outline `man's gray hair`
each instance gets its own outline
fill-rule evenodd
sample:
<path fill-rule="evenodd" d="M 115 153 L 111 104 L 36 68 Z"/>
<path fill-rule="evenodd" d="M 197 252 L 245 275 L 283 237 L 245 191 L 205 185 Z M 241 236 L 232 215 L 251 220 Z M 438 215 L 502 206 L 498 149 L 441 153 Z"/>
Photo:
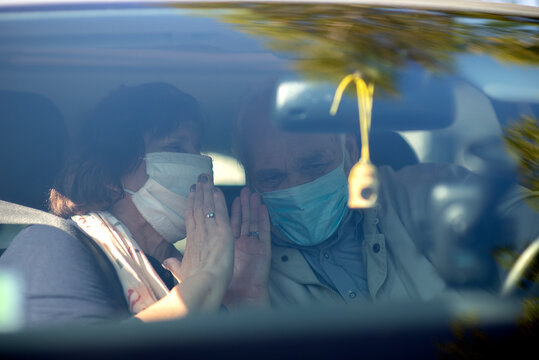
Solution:
<path fill-rule="evenodd" d="M 232 152 L 246 169 L 248 165 L 247 153 L 246 134 L 252 127 L 262 123 L 262 121 L 270 121 L 269 116 L 270 110 L 270 100 L 273 96 L 274 88 L 273 84 L 266 85 L 253 90 L 250 95 L 240 109 L 235 124 L 233 133 Z"/>
<path fill-rule="evenodd" d="M 240 109 L 235 124 L 233 133 L 232 152 L 244 167 L 246 174 L 246 181 L 248 186 L 250 182 L 249 177 L 248 141 L 249 137 L 245 135 L 254 128 L 253 127 L 258 126 L 264 122 L 270 122 L 271 100 L 274 95 L 275 87 L 271 84 L 254 90 Z M 345 171 L 348 172 L 356 160 L 351 159 L 346 148 L 346 134 L 327 134 L 337 136 L 342 145 Z"/>

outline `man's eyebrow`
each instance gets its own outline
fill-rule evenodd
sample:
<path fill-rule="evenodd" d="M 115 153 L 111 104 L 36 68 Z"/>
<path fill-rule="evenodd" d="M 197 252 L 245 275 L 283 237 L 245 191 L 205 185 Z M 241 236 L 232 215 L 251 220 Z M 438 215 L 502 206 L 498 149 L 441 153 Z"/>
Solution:
<path fill-rule="evenodd" d="M 300 158 L 296 161 L 298 165 L 303 165 L 315 163 L 320 161 L 325 160 L 326 156 L 324 151 L 321 150 L 316 152 Z"/>
<path fill-rule="evenodd" d="M 258 178 L 264 178 L 277 175 L 283 174 L 283 171 L 276 168 L 272 168 L 270 169 L 264 169 L 256 170 L 255 172 L 255 176 Z"/>

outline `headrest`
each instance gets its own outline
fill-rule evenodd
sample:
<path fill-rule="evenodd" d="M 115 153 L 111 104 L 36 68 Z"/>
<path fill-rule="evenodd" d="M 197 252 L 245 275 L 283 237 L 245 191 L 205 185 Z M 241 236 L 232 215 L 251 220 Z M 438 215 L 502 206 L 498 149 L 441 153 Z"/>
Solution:
<path fill-rule="evenodd" d="M 57 173 L 62 165 L 67 143 L 67 129 L 59 109 L 49 100 L 43 96 L 31 93 L 10 91 L 0 91 L 0 199 L 36 208 L 44 209 L 49 190 Z"/>

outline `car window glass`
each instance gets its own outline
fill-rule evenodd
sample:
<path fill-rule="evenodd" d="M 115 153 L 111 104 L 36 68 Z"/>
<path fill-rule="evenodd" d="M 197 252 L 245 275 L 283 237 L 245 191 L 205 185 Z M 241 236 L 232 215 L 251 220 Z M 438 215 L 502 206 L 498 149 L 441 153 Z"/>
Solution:
<path fill-rule="evenodd" d="M 186 145 L 178 141 L 157 149 L 167 151 L 201 153 L 212 157 L 215 184 L 224 191 L 229 211 L 244 185 L 261 194 L 272 218 L 273 246 L 294 249 L 310 248 L 299 257 L 315 270 L 309 277 L 352 304 L 384 293 L 384 279 L 372 279 L 359 270 L 371 266 L 381 254 L 392 257 L 388 238 L 406 228 L 411 245 L 426 256 L 422 264 L 441 268 L 438 277 L 456 289 L 497 289 L 508 267 L 492 250 L 513 259 L 533 240 L 537 201 L 537 119 L 539 115 L 537 35 L 539 26 L 534 18 L 464 12 L 356 6 L 246 4 L 196 4 L 94 8 L 15 9 L 0 12 L 0 89 L 1 143 L 0 199 L 46 209 L 48 193 L 64 159 L 77 147 L 76 138 L 95 105 L 115 88 L 164 81 L 193 96 L 199 103 L 204 122 L 200 140 Z M 329 111 L 339 82 L 352 73 L 374 86 L 369 142 L 370 158 L 376 171 L 368 190 L 381 194 L 377 205 L 361 210 L 348 209 L 348 174 L 361 155 L 360 111 L 354 83 L 347 88 L 335 117 Z M 514 230 L 517 219 L 502 223 L 499 209 L 516 209 L 515 194 L 529 210 L 520 220 L 527 226 Z M 431 298 L 413 285 L 403 285 L 399 293 L 416 298 Z M 402 284 L 420 270 L 396 262 Z M 6 248 L 12 236 L 11 227 L 0 225 L 0 248 Z M 297 259 L 284 251 L 272 261 L 283 268 Z M 347 223 L 346 230 L 360 237 L 363 245 L 357 247 L 338 225 Z M 323 237 L 318 243 L 294 243 L 291 238 L 313 238 Z M 12 109 L 14 96 L 22 98 L 20 109 Z M 340 237 L 348 241 L 346 249 L 335 245 Z M 384 217 L 391 217 L 391 232 Z M 33 112 L 39 105 L 48 111 Z M 23 117 L 36 124 L 23 124 Z"/>

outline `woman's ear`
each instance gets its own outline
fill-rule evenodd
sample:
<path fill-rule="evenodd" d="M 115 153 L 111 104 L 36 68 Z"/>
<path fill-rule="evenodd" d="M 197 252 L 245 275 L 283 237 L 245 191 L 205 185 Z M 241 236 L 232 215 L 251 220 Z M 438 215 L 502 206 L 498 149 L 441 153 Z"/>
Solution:
<path fill-rule="evenodd" d="M 132 191 L 133 192 L 137 192 L 146 182 L 150 178 L 147 174 L 145 160 L 142 160 L 136 170 L 126 175 L 122 179 L 122 183 L 124 188 Z"/>

